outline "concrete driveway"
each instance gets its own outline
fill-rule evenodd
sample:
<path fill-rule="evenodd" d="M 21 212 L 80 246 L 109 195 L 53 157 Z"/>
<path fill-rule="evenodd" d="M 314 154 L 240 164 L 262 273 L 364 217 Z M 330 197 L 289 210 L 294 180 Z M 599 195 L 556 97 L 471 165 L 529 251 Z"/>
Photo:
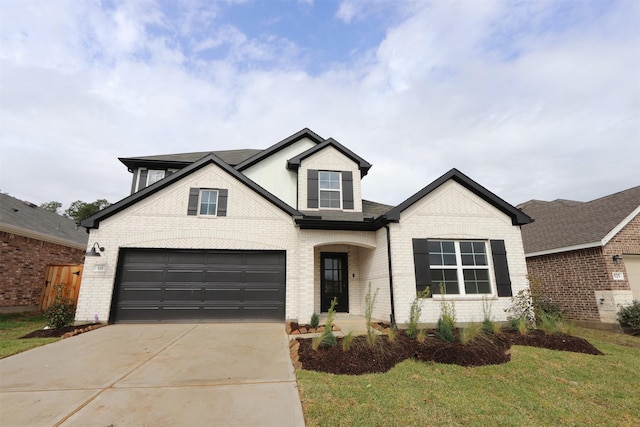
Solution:
<path fill-rule="evenodd" d="M 0 360 L 0 425 L 11 426 L 304 426 L 304 420 L 294 372 L 291 364 L 284 324 L 220 324 L 112 325 Z"/>

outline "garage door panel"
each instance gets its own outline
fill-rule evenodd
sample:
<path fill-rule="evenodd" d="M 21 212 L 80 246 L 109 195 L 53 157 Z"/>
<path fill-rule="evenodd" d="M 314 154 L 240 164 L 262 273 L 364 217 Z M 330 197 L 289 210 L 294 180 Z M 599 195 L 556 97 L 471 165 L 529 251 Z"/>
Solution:
<path fill-rule="evenodd" d="M 242 270 L 212 270 L 208 269 L 205 274 L 205 282 L 244 282 L 244 275 Z"/>
<path fill-rule="evenodd" d="M 126 249 L 121 252 L 113 313 L 113 319 L 117 322 L 191 322 L 225 320 L 285 320 L 285 252 L 279 251 L 160 250 L 148 249 Z"/>

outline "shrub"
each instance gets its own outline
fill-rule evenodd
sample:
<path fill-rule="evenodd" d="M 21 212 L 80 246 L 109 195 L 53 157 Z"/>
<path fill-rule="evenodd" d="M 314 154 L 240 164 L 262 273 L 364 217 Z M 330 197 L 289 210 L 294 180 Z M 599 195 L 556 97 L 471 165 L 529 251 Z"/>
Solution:
<path fill-rule="evenodd" d="M 371 282 L 369 282 L 368 287 L 368 291 L 365 297 L 365 314 L 367 333 L 367 341 L 369 346 L 373 346 L 377 338 L 374 328 L 372 326 L 372 315 L 379 289 L 378 287 L 372 296 L 371 289 Z"/>
<path fill-rule="evenodd" d="M 483 308 L 483 320 L 481 329 L 488 334 L 494 334 L 496 330 L 496 326 L 492 319 L 491 312 L 491 305 L 488 300 L 486 296 L 482 296 Z"/>
<path fill-rule="evenodd" d="M 460 331 L 460 342 L 464 345 L 466 345 L 474 340 L 479 336 L 483 329 L 483 325 L 478 323 L 471 323 Z"/>
<path fill-rule="evenodd" d="M 515 318 L 511 319 L 511 326 L 514 331 L 516 331 L 522 335 L 527 335 L 531 325 L 526 318 L 522 317 L 518 317 L 520 318 Z"/>
<path fill-rule="evenodd" d="M 437 321 L 436 330 L 436 335 L 441 339 L 450 342 L 455 342 L 455 337 L 454 333 L 456 320 L 456 315 L 455 306 L 453 301 L 449 302 L 442 298 L 441 303 L 441 315 Z M 444 285 L 440 283 L 440 291 L 444 298 L 445 292 Z"/>
<path fill-rule="evenodd" d="M 395 341 L 397 337 L 398 331 L 395 325 L 391 325 L 390 329 L 389 330 L 388 338 L 389 342 L 395 342 Z"/>
<path fill-rule="evenodd" d="M 346 352 L 350 350 L 353 339 L 354 338 L 353 331 L 352 331 L 345 335 L 342 339 L 342 350 Z"/>
<path fill-rule="evenodd" d="M 617 314 L 618 320 L 621 326 L 631 328 L 633 335 L 640 335 L 640 300 L 633 300 L 630 306 L 621 307 Z"/>
<path fill-rule="evenodd" d="M 537 316 L 537 324 L 540 329 L 543 330 L 546 335 L 550 335 L 559 331 L 558 324 L 559 323 L 556 317 L 543 312 Z"/>
<path fill-rule="evenodd" d="M 53 302 L 43 313 L 44 316 L 48 321 L 51 327 L 58 329 L 69 325 L 74 321 L 75 315 L 75 303 L 71 299 L 62 297 L 62 284 L 58 284 L 57 295 Z"/>
<path fill-rule="evenodd" d="M 319 316 L 318 314 L 314 312 L 311 317 L 310 322 L 310 326 L 315 329 L 318 328 L 319 324 Z"/>
<path fill-rule="evenodd" d="M 324 348 L 329 347 L 334 347 L 338 344 L 334 333 L 333 332 L 333 323 L 335 316 L 335 307 L 337 304 L 337 298 L 334 298 L 331 302 L 331 304 L 327 314 L 327 318 L 325 324 L 325 329 L 320 336 L 320 341 L 319 345 Z"/>
<path fill-rule="evenodd" d="M 554 318 L 558 322 L 562 320 L 564 315 L 563 311 L 560 306 L 554 303 L 551 298 L 545 297 L 542 287 L 542 279 L 539 277 L 528 276 L 530 293 L 535 317 L 538 324 L 542 316 L 546 315 Z"/>
<path fill-rule="evenodd" d="M 509 314 L 507 318 L 514 324 L 516 322 L 520 319 L 528 324 L 527 328 L 535 326 L 535 315 L 532 296 L 529 288 L 527 288 L 519 291 L 516 295 L 511 298 L 512 303 L 510 307 L 504 310 Z"/>
<path fill-rule="evenodd" d="M 421 343 L 422 343 L 425 341 L 426 337 L 426 330 L 424 329 L 420 329 L 417 334 L 416 336 L 416 340 Z"/>
<path fill-rule="evenodd" d="M 415 338 L 418 332 L 418 327 L 422 309 L 420 302 L 420 299 L 427 298 L 430 296 L 430 292 L 429 288 L 425 288 L 425 289 L 417 294 L 412 303 L 410 309 L 410 314 L 409 321 L 407 325 L 407 336 Z"/>

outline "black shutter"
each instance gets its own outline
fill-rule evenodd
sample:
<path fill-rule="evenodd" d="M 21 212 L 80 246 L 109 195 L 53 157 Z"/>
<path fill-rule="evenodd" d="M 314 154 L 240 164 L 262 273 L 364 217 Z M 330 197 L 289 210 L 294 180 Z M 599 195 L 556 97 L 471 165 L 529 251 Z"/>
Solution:
<path fill-rule="evenodd" d="M 414 263 L 416 286 L 417 293 L 424 291 L 428 287 L 431 291 L 431 281 L 429 257 L 428 243 L 428 239 L 417 239 L 413 238 L 413 249 Z"/>
<path fill-rule="evenodd" d="M 512 296 L 512 291 L 510 277 L 507 260 L 507 257 L 504 240 L 492 240 L 490 241 L 494 267 L 497 289 L 497 293 L 499 297 L 508 297 Z"/>
<path fill-rule="evenodd" d="M 228 190 L 226 189 L 219 189 L 218 192 L 217 216 L 226 216 L 227 214 L 227 208 Z"/>
<path fill-rule="evenodd" d="M 352 175 L 353 175 L 351 171 L 343 171 L 341 175 L 342 175 L 342 182 L 343 204 L 343 209 L 354 209 L 353 179 Z"/>
<path fill-rule="evenodd" d="M 318 200 L 319 189 L 318 184 L 318 170 L 308 170 L 307 183 L 307 208 L 318 208 L 319 205 Z"/>
<path fill-rule="evenodd" d="M 146 186 L 148 174 L 148 170 L 146 169 L 140 171 L 139 179 L 138 190 L 139 191 L 145 188 Z"/>
<path fill-rule="evenodd" d="M 198 206 L 200 189 L 198 188 L 190 188 L 189 194 L 188 205 L 188 210 L 187 214 L 190 215 L 197 215 L 198 211 Z"/>

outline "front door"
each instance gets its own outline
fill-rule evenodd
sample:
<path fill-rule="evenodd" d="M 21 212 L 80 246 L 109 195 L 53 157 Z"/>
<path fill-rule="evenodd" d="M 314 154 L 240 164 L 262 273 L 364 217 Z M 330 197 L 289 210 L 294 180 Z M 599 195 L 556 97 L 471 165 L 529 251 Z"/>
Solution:
<path fill-rule="evenodd" d="M 337 301 L 335 308 L 336 312 L 349 312 L 348 301 L 348 253 L 321 253 L 321 311 L 326 313 L 329 309 L 332 301 L 335 297 Z"/>

